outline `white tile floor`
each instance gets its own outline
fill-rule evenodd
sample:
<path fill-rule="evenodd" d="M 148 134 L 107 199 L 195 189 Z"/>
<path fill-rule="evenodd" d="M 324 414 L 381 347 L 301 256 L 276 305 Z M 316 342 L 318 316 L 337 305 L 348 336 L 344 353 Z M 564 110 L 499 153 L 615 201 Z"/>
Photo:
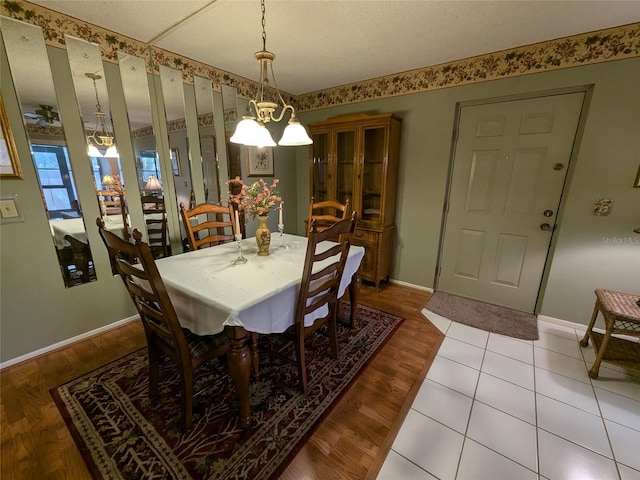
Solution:
<path fill-rule="evenodd" d="M 591 380 L 587 373 L 594 360 L 593 348 L 581 348 L 578 343 L 587 327 L 578 330 L 539 321 L 540 340 L 534 342 L 514 339 L 455 323 L 430 312 L 422 311 L 444 333 L 446 337 L 378 475 L 377 480 L 640 480 L 640 374 L 628 372 L 606 363 L 601 364 L 599 380 Z"/>

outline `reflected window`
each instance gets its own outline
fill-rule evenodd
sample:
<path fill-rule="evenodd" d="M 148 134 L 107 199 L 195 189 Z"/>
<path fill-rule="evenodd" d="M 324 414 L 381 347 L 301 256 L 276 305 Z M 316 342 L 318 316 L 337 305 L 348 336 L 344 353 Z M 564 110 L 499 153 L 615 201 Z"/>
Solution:
<path fill-rule="evenodd" d="M 140 174 L 140 187 L 144 188 L 147 182 L 149 176 L 155 176 L 162 184 L 162 178 L 161 174 L 159 157 L 157 151 L 144 151 L 140 153 L 140 166 L 139 170 Z"/>
<path fill-rule="evenodd" d="M 120 186 L 125 187 L 121 180 L 123 177 L 121 165 L 119 158 L 94 157 L 90 157 L 92 172 L 97 190 L 107 190 L 113 187 L 114 181 L 117 181 Z"/>
<path fill-rule="evenodd" d="M 63 213 L 79 212 L 76 190 L 66 147 L 61 146 L 34 144 L 32 148 L 33 157 L 46 207 L 50 218 L 63 218 Z"/>

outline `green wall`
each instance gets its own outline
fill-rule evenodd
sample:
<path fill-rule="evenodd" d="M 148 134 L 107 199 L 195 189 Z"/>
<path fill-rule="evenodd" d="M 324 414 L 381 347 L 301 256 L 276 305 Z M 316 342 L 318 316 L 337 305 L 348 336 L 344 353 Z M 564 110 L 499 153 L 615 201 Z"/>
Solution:
<path fill-rule="evenodd" d="M 587 323 L 594 302 L 593 288 L 602 287 L 630 291 L 640 291 L 640 237 L 631 231 L 640 225 L 640 189 L 630 188 L 640 164 L 640 98 L 637 91 L 640 75 L 640 59 L 631 59 L 440 90 L 302 113 L 299 119 L 306 124 L 343 114 L 361 112 L 394 112 L 403 118 L 397 210 L 397 232 L 392 279 L 424 287 L 433 287 L 456 104 L 460 102 L 593 84 L 593 94 L 583 132 L 581 145 L 571 172 L 540 314 L 579 323 Z M 134 314 L 135 310 L 119 279 L 111 277 L 107 256 L 92 221 L 99 213 L 90 181 L 89 168 L 75 176 L 85 183 L 79 188 L 98 278 L 97 282 L 68 289 L 64 288 L 25 135 L 20 129 L 22 121 L 4 57 L 1 69 L 2 89 L 25 176 L 24 180 L 0 179 L 1 193 L 17 193 L 25 223 L 0 225 L 0 361 L 5 362 L 105 326 Z M 276 176 L 281 179 L 281 192 L 286 201 L 285 222 L 287 231 L 302 234 L 309 199 L 308 148 L 276 148 Z M 56 85 L 66 82 L 69 73 L 64 65 L 64 51 L 53 49 Z M 591 212 L 595 198 L 613 198 L 613 213 L 607 217 L 594 217 Z M 62 115 L 78 106 L 68 93 L 60 99 Z M 82 135 L 69 138 L 71 155 L 84 149 Z"/>
<path fill-rule="evenodd" d="M 640 59 L 630 59 L 451 88 L 304 113 L 299 117 L 306 124 L 349 113 L 364 112 L 374 113 L 393 112 L 403 118 L 397 210 L 397 234 L 392 279 L 425 287 L 433 287 L 454 124 L 454 117 L 457 103 L 588 85 L 594 85 L 593 93 L 582 133 L 582 140 L 571 170 L 556 234 L 555 246 L 539 314 L 578 323 L 588 324 L 595 298 L 594 288 L 607 288 L 640 293 L 640 236 L 631 231 L 640 225 L 640 188 L 631 188 L 640 164 Z M 614 200 L 611 216 L 592 216 L 594 199 L 610 198 Z M 305 203 L 309 199 L 308 172 L 298 172 L 298 202 Z M 298 164 L 302 167 L 309 162 L 306 152 L 298 151 Z M 299 208 L 298 225 L 302 225 L 306 212 Z"/>

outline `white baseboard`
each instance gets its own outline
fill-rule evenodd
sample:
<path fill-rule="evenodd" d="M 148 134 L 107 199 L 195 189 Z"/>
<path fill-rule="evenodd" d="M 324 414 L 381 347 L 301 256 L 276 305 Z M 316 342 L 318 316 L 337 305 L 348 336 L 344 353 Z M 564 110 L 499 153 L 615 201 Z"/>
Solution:
<path fill-rule="evenodd" d="M 62 341 L 40 349 L 0 363 L 0 370 L 5 368 L 59 349 L 69 345 L 89 338 L 130 323 L 139 319 L 138 314 L 124 319 L 85 333 Z"/>
<path fill-rule="evenodd" d="M 434 292 L 433 288 L 416 285 L 398 280 L 393 279 L 389 279 L 389 283 L 397 284 L 399 285 L 408 287 L 432 293 Z"/>
<path fill-rule="evenodd" d="M 573 329 L 584 332 L 587 330 L 587 325 L 572 322 L 565 320 L 543 315 L 538 315 L 537 318 L 538 320 Z"/>

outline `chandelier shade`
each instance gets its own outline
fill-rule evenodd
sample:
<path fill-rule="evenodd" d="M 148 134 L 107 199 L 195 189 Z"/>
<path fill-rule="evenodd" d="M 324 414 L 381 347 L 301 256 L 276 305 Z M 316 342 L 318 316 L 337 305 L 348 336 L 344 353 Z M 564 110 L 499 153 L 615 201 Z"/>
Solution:
<path fill-rule="evenodd" d="M 295 146 L 308 145 L 313 143 L 306 130 L 300 123 L 294 113 L 293 113 L 284 131 L 281 139 L 278 144 L 282 146 Z"/>
<path fill-rule="evenodd" d="M 266 50 L 265 11 L 265 1 L 261 0 L 262 14 L 262 33 L 263 47 L 261 51 L 255 53 L 255 57 L 260 65 L 260 85 L 257 99 L 249 99 L 247 107 L 247 113 L 239 123 L 229 141 L 249 146 L 263 147 L 276 145 L 266 126 L 269 122 L 280 122 L 284 117 L 286 112 L 290 110 L 290 120 L 278 145 L 287 146 L 309 145 L 313 143 L 306 130 L 297 119 L 294 106 L 286 103 L 278 88 L 273 70 L 273 61 L 276 55 Z M 277 95 L 277 103 L 265 98 L 265 94 L 269 94 L 269 71 L 273 82 L 273 89 Z"/>
<path fill-rule="evenodd" d="M 106 115 L 102 110 L 99 98 L 96 80 L 103 78 L 101 76 L 93 73 L 85 73 L 85 75 L 93 81 L 96 100 L 96 112 L 94 113 L 96 118 L 96 126 L 92 134 L 86 136 L 87 148 L 87 154 L 92 157 L 98 157 L 119 158 L 119 154 L 115 144 L 115 140 L 113 135 L 109 131 L 106 124 Z M 103 154 L 102 149 L 105 150 Z"/>

